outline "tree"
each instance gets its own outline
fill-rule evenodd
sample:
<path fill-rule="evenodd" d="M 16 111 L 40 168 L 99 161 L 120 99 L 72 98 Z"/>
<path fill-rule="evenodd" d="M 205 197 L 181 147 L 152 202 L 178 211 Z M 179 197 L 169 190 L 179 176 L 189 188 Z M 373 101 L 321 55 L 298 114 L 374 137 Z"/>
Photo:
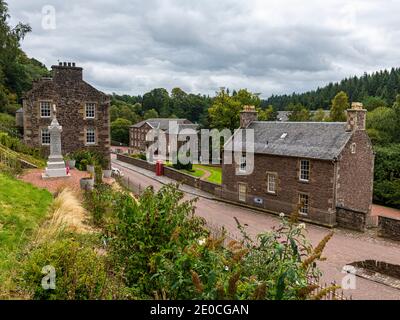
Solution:
<path fill-rule="evenodd" d="M 342 122 L 346 121 L 346 116 L 345 112 L 349 107 L 348 97 L 346 93 L 342 91 L 336 95 L 332 101 L 332 104 L 330 112 L 330 120 L 336 122 Z"/>
<path fill-rule="evenodd" d="M 362 102 L 364 106 L 368 111 L 372 111 L 380 107 L 387 107 L 387 104 L 385 100 L 380 97 L 371 96 L 367 96 Z"/>
<path fill-rule="evenodd" d="M 129 128 L 132 124 L 132 122 L 126 119 L 119 118 L 117 119 L 111 123 L 111 129 L 110 127 L 111 133 L 111 139 L 114 141 L 119 142 L 125 144 L 129 144 Z"/>
<path fill-rule="evenodd" d="M 144 119 L 145 120 L 153 118 L 157 118 L 159 117 L 158 113 L 155 109 L 151 109 L 145 112 L 143 117 Z"/>
<path fill-rule="evenodd" d="M 222 88 L 217 94 L 212 105 L 208 110 L 210 119 L 210 124 L 211 128 L 215 128 L 221 130 L 226 128 L 232 130 L 232 131 L 239 127 L 240 121 L 240 112 L 243 108 L 243 106 L 239 100 L 231 96 Z"/>
<path fill-rule="evenodd" d="M 261 121 L 276 121 L 278 113 L 277 112 L 273 107 L 274 106 L 270 105 L 265 109 L 258 109 L 258 120 Z"/>
<path fill-rule="evenodd" d="M 155 109 L 160 116 L 163 117 L 168 117 L 170 113 L 169 107 L 170 103 L 170 101 L 169 94 L 167 90 L 163 88 L 156 88 L 145 94 L 144 93 L 143 100 L 143 107 L 144 111 L 147 111 L 151 109 Z"/>
<path fill-rule="evenodd" d="M 290 104 L 287 109 L 291 112 L 289 113 L 288 117 L 288 120 L 291 121 L 301 122 L 308 121 L 311 119 L 311 114 L 309 110 L 302 105 L 300 104 L 293 105 L 295 104 Z"/>
<path fill-rule="evenodd" d="M 314 113 L 312 117 L 312 121 L 317 122 L 322 122 L 326 120 L 326 115 L 323 109 L 321 108 L 319 109 Z"/>

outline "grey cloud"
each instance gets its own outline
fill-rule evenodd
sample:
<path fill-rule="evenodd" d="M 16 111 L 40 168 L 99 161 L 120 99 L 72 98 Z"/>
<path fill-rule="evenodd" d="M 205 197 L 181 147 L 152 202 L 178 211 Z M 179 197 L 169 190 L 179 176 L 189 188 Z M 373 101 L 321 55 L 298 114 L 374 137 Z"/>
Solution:
<path fill-rule="evenodd" d="M 380 0 L 372 1 L 312 1 L 302 4 L 294 0 L 268 1 L 255 0 L 247 1 L 211 1 L 159 0 L 139 1 L 117 0 L 113 1 L 99 0 L 78 1 L 14 0 L 9 4 L 13 23 L 21 20 L 31 23 L 33 31 L 22 44 L 28 55 L 38 58 L 49 66 L 59 59 L 75 61 L 85 67 L 85 77 L 95 85 L 108 92 L 141 94 L 155 87 L 164 87 L 168 89 L 179 86 L 188 91 L 212 94 L 221 86 L 233 88 L 244 87 L 268 97 L 271 93 L 288 93 L 313 89 L 328 82 L 339 80 L 344 77 L 398 65 L 400 28 L 396 13 L 400 7 L 396 1 L 388 1 L 383 7 Z M 42 7 L 49 4 L 56 8 L 57 30 L 45 30 L 41 29 Z"/>

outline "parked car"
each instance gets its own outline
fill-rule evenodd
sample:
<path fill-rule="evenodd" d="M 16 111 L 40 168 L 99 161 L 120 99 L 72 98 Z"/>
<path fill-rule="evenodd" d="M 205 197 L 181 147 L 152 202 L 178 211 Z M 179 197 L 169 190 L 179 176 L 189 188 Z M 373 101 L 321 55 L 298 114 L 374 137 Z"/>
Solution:
<path fill-rule="evenodd" d="M 119 169 L 114 167 L 112 167 L 112 175 L 118 177 L 122 177 L 124 176 L 123 172 Z"/>

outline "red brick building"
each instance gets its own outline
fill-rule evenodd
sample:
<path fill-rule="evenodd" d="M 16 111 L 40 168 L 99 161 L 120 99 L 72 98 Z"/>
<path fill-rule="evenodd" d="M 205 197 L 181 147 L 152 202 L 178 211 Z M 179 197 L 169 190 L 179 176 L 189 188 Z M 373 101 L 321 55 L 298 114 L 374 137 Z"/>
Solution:
<path fill-rule="evenodd" d="M 365 130 L 366 112 L 359 103 L 353 103 L 352 108 L 347 111 L 348 122 L 267 122 L 257 121 L 257 112 L 249 107 L 241 113 L 241 128 L 254 129 L 254 171 L 247 176 L 239 173 L 247 169 L 244 154 L 238 156 L 239 162 L 223 165 L 222 193 L 225 198 L 265 209 L 272 212 L 289 214 L 300 205 L 300 218 L 331 226 L 339 225 L 363 231 L 371 209 L 372 202 L 374 155 L 371 142 Z M 225 150 L 232 150 L 229 141 L 225 146 Z M 249 146 L 244 143 L 243 150 L 249 150 Z"/>
<path fill-rule="evenodd" d="M 63 127 L 62 136 L 62 154 L 66 154 L 81 149 L 87 149 L 99 152 L 109 160 L 110 156 L 110 119 L 109 115 L 110 99 L 106 94 L 99 91 L 83 80 L 83 69 L 75 66 L 75 63 L 64 63 L 52 67 L 52 78 L 45 78 L 34 82 L 32 89 L 25 94 L 23 102 L 23 118 L 24 140 L 29 145 L 43 149 L 45 154 L 49 154 L 50 137 L 47 127 L 51 124 L 53 108 L 55 104 L 58 122 Z"/>

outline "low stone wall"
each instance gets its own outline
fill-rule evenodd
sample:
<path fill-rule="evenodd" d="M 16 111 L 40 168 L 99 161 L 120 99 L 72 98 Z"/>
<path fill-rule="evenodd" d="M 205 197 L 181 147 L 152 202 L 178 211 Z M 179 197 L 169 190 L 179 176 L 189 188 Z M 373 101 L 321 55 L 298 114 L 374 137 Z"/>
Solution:
<path fill-rule="evenodd" d="M 137 166 L 144 169 L 149 170 L 154 172 L 155 170 L 155 165 L 143 160 L 134 158 L 127 156 L 119 154 L 117 154 L 117 160 L 130 164 Z"/>
<path fill-rule="evenodd" d="M 177 181 L 188 185 L 193 187 L 197 187 L 197 182 L 198 178 L 192 176 L 181 172 L 175 169 L 168 167 L 164 167 L 164 175 L 167 177 Z"/>
<path fill-rule="evenodd" d="M 361 212 L 354 211 L 352 210 L 339 207 L 337 207 L 336 219 L 337 225 L 337 226 L 353 230 L 359 231 L 363 231 L 365 230 L 366 220 L 366 214 Z"/>
<path fill-rule="evenodd" d="M 217 196 L 220 196 L 220 185 L 206 181 L 201 180 L 198 178 L 169 167 L 164 166 L 164 176 L 177 181 L 184 184 L 194 187 Z M 141 168 L 155 172 L 155 165 L 143 160 L 138 159 L 123 155 L 117 153 L 117 160 L 130 164 L 134 165 Z"/>
<path fill-rule="evenodd" d="M 365 269 L 369 271 L 377 272 L 382 274 L 388 276 L 395 278 L 400 279 L 400 266 L 398 265 L 391 264 L 384 262 L 373 260 L 366 260 L 364 261 L 356 262 L 349 264 L 357 268 L 361 268 Z"/>
<path fill-rule="evenodd" d="M 394 240 L 400 241 L 400 220 L 395 219 L 381 216 L 379 216 L 378 221 L 378 235 L 381 237 L 388 238 Z"/>

